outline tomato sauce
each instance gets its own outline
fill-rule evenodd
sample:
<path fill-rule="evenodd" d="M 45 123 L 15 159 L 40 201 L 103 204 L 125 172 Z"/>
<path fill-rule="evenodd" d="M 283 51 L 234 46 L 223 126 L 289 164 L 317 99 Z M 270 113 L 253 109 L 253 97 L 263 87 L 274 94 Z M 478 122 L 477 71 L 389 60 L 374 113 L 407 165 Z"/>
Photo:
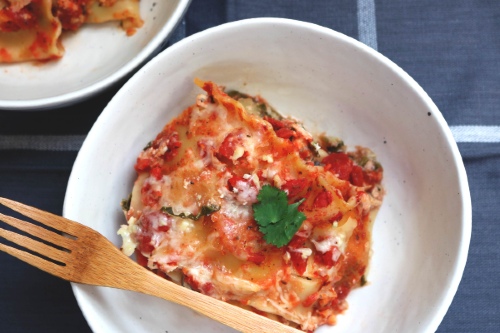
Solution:
<path fill-rule="evenodd" d="M 168 275 L 173 270 L 182 270 L 185 282 L 197 291 L 233 302 L 238 302 L 259 311 L 263 309 L 301 326 L 302 330 L 311 331 L 321 324 L 333 324 L 336 316 L 347 308 L 346 299 L 352 289 L 362 285 L 369 258 L 370 228 L 368 213 L 371 209 L 367 191 L 380 184 L 383 169 L 374 163 L 365 166 L 360 156 L 344 151 L 328 152 L 324 145 L 319 148 L 313 145 L 313 136 L 306 132 L 296 120 L 284 118 L 259 117 L 246 113 L 241 104 L 231 98 L 213 83 L 199 82 L 208 95 L 197 98 L 198 103 L 189 108 L 165 127 L 138 157 L 135 166 L 141 180 L 138 184 L 143 207 L 131 208 L 139 219 L 135 238 L 152 268 L 156 265 Z M 267 205 L 265 213 L 258 213 L 255 204 L 264 197 L 263 186 L 274 187 L 281 205 Z M 161 207 L 171 207 L 171 223 L 159 225 L 157 215 L 147 215 L 156 211 Z M 289 226 L 297 216 L 297 205 L 302 218 L 297 230 Z M 284 229 L 287 242 L 276 242 L 278 227 Z M 196 214 L 211 207 L 202 217 Z M 262 216 L 270 216 L 269 221 L 262 222 Z M 273 201 L 270 194 L 266 200 Z"/>
<path fill-rule="evenodd" d="M 22 8 L 18 11 L 14 11 L 9 7 L 0 10 L 0 32 L 15 32 L 21 30 L 27 30 L 31 29 L 36 28 L 38 20 L 37 15 L 34 9 L 35 1 Z"/>

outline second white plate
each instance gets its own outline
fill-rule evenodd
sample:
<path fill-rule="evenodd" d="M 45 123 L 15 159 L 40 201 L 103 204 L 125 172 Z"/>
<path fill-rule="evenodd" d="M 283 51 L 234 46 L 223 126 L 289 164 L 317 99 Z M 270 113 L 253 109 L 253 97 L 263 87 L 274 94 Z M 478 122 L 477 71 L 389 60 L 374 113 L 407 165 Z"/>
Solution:
<path fill-rule="evenodd" d="M 13 64 L 0 64 L 0 109 L 17 110 L 38 110 L 73 103 L 88 97 L 106 88 L 125 76 L 137 67 L 159 48 L 158 47 L 166 40 L 183 16 L 191 0 L 162 1 L 152 0 L 141 0 L 140 6 L 141 16 L 144 21 L 144 26 L 136 31 L 135 35 L 128 37 L 116 22 L 101 24 L 87 24 L 83 26 L 76 32 L 63 32 L 62 43 L 65 49 L 65 55 L 59 60 L 48 62 L 28 62 Z"/>

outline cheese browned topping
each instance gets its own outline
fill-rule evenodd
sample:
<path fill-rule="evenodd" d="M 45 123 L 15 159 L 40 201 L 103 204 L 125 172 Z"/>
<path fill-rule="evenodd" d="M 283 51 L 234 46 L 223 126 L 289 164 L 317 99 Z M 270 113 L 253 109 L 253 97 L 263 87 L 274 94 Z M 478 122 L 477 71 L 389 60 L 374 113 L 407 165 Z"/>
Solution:
<path fill-rule="evenodd" d="M 130 255 L 134 249 L 140 263 L 174 281 L 221 300 L 228 301 L 310 332 L 322 324 L 334 324 L 336 315 L 347 309 L 346 298 L 350 290 L 364 284 L 370 254 L 371 234 L 371 217 L 379 206 L 384 192 L 381 186 L 382 169 L 369 150 L 358 148 L 352 152 L 346 152 L 342 142 L 322 136 L 316 137 L 307 132 L 296 119 L 279 117 L 262 98 L 233 93 L 234 99 L 212 82 L 195 81 L 207 94 L 198 96 L 196 103 L 170 122 L 164 128 L 139 156 L 135 166 L 138 176 L 133 188 L 130 206 L 124 209 L 128 223 L 120 228 L 119 233 L 123 238 L 123 251 Z M 284 191 L 289 203 L 301 202 L 298 208 L 306 219 L 287 245 L 279 247 L 266 242 L 252 210 L 264 185 Z"/>

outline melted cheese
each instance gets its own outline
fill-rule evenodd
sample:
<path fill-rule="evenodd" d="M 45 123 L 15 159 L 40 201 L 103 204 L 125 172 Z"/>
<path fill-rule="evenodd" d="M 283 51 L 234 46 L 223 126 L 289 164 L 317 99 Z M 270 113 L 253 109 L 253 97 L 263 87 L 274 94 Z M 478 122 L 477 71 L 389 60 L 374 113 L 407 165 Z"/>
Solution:
<path fill-rule="evenodd" d="M 330 232 L 326 238 L 320 241 L 312 240 L 312 241 L 315 246 L 316 250 L 322 253 L 325 253 L 329 251 L 334 247 L 337 247 L 344 254 L 346 247 L 353 232 L 357 225 L 357 221 L 353 218 L 349 218 L 346 223 L 345 223 L 340 227 L 333 228 L 329 230 Z"/>
<path fill-rule="evenodd" d="M 121 236 L 123 241 L 122 250 L 125 255 L 129 256 L 133 254 L 136 248 L 137 244 L 137 243 L 131 236 L 135 231 L 135 223 L 137 222 L 137 218 L 131 217 L 128 221 L 128 225 L 122 225 L 118 231 L 117 234 Z"/>
<path fill-rule="evenodd" d="M 140 153 L 136 167 L 138 174 L 132 193 L 131 207 L 127 214 L 136 219 L 119 230 L 124 240 L 123 250 L 129 253 L 135 247 L 148 259 L 148 268 L 164 271 L 175 281 L 188 283 L 193 288 L 210 296 L 264 312 L 271 317 L 293 322 L 305 330 L 313 330 L 319 325 L 333 322 L 336 315 L 347 307 L 345 300 L 337 300 L 340 288 L 353 288 L 358 285 L 369 259 L 369 223 L 366 213 L 377 207 L 361 187 L 356 187 L 338 177 L 314 159 L 320 150 L 326 151 L 326 147 L 313 146 L 312 136 L 294 119 L 270 122 L 256 115 L 248 113 L 240 103 L 231 98 L 212 82 L 197 82 L 207 91 L 207 95 L 198 95 L 196 103 L 167 125 L 146 150 Z M 285 189 L 290 201 L 301 201 L 300 209 L 307 217 L 291 243 L 280 248 L 266 242 L 253 216 L 252 205 L 257 202 L 258 193 L 264 184 Z M 279 136 L 279 126 L 286 126 L 295 134 Z M 348 267 L 354 262 L 345 258 L 355 258 L 357 268 Z M 352 200 L 343 198 L 352 193 Z M 171 216 L 165 208 L 171 209 Z"/>

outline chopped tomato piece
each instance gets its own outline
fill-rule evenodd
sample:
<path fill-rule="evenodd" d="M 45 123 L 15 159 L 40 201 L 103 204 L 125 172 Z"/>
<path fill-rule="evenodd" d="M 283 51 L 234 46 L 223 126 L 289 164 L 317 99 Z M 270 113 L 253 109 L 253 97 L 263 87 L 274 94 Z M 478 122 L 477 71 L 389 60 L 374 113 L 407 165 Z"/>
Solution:
<path fill-rule="evenodd" d="M 352 184 L 356 186 L 363 186 L 364 182 L 364 177 L 363 170 L 360 166 L 354 165 L 351 172 L 350 179 L 351 184 Z"/>
<path fill-rule="evenodd" d="M 368 184 L 372 185 L 378 183 L 380 183 L 383 177 L 383 172 L 380 168 L 379 170 L 370 171 L 366 171 L 364 174 L 364 181 Z"/>
<path fill-rule="evenodd" d="M 297 133 L 291 129 L 287 128 L 282 128 L 276 131 L 276 135 L 281 138 L 286 139 L 292 141 L 297 137 Z"/>
<path fill-rule="evenodd" d="M 295 235 L 292 239 L 288 245 L 288 250 L 292 264 L 295 269 L 297 273 L 301 275 L 305 273 L 307 266 L 307 258 L 303 258 L 302 253 L 295 250 L 306 247 L 306 238 L 301 236 Z"/>
<path fill-rule="evenodd" d="M 314 201 L 313 205 L 315 209 L 327 207 L 333 201 L 333 197 L 331 192 L 324 190 L 317 195 Z"/>
<path fill-rule="evenodd" d="M 150 206 L 156 204 L 161 197 L 162 195 L 161 191 L 152 189 L 150 184 L 148 183 L 142 187 L 141 192 L 141 199 L 144 205 Z"/>
<path fill-rule="evenodd" d="M 154 250 L 154 247 L 151 243 L 152 237 L 149 235 L 142 235 L 139 240 L 141 242 L 137 245 L 137 249 L 141 251 L 141 252 L 150 253 Z"/>
<path fill-rule="evenodd" d="M 151 159 L 138 157 L 136 163 L 134 167 L 137 172 L 141 172 L 149 170 L 151 167 L 152 163 Z"/>
<path fill-rule="evenodd" d="M 272 125 L 273 129 L 278 137 L 292 141 L 299 136 L 298 135 L 293 129 L 292 129 L 288 127 L 287 126 L 286 122 L 282 121 L 269 117 L 267 117 L 267 116 L 263 119 L 267 121 Z"/>
<path fill-rule="evenodd" d="M 158 180 L 162 179 L 163 175 L 161 167 L 157 166 L 151 169 L 151 172 L 150 172 L 153 177 Z"/>
<path fill-rule="evenodd" d="M 237 147 L 242 147 L 243 140 L 242 139 L 240 130 L 235 132 L 232 132 L 226 136 L 218 150 L 218 154 L 223 157 L 228 159 L 232 159 L 234 156 L 235 151 Z"/>
<path fill-rule="evenodd" d="M 309 180 L 302 178 L 300 179 L 293 179 L 289 180 L 283 185 L 282 185 L 281 189 L 288 193 L 288 198 L 293 198 L 303 193 L 303 191 L 307 188 L 309 184 Z"/>
<path fill-rule="evenodd" d="M 163 225 L 165 226 L 160 226 L 158 227 L 158 231 L 167 232 L 171 229 L 170 228 L 168 225 Z"/>
<path fill-rule="evenodd" d="M 303 258 L 301 253 L 296 251 L 290 251 L 290 256 L 293 267 L 294 267 L 298 274 L 302 275 L 305 273 L 307 266 L 307 258 Z"/>
<path fill-rule="evenodd" d="M 270 123 L 275 131 L 277 131 L 280 129 L 285 127 L 286 126 L 285 123 L 279 120 L 266 116 L 262 118 Z"/>
<path fill-rule="evenodd" d="M 331 249 L 325 253 L 317 252 L 314 257 L 315 261 L 316 262 L 325 266 L 328 268 L 330 268 L 334 266 L 336 262 L 333 259 L 333 249 Z"/>
<path fill-rule="evenodd" d="M 340 179 L 345 180 L 349 180 L 350 176 L 353 166 L 353 162 L 346 153 L 331 153 L 322 160 L 322 163 L 330 167 L 330 169 L 333 173 L 337 174 Z"/>
<path fill-rule="evenodd" d="M 177 156 L 178 152 L 178 150 L 181 146 L 182 145 L 180 141 L 179 140 L 179 136 L 177 132 L 172 132 L 174 133 L 168 134 L 164 137 L 161 138 L 159 144 L 161 144 L 163 140 L 167 139 L 167 149 L 163 156 L 164 161 L 169 161 L 173 159 Z"/>

